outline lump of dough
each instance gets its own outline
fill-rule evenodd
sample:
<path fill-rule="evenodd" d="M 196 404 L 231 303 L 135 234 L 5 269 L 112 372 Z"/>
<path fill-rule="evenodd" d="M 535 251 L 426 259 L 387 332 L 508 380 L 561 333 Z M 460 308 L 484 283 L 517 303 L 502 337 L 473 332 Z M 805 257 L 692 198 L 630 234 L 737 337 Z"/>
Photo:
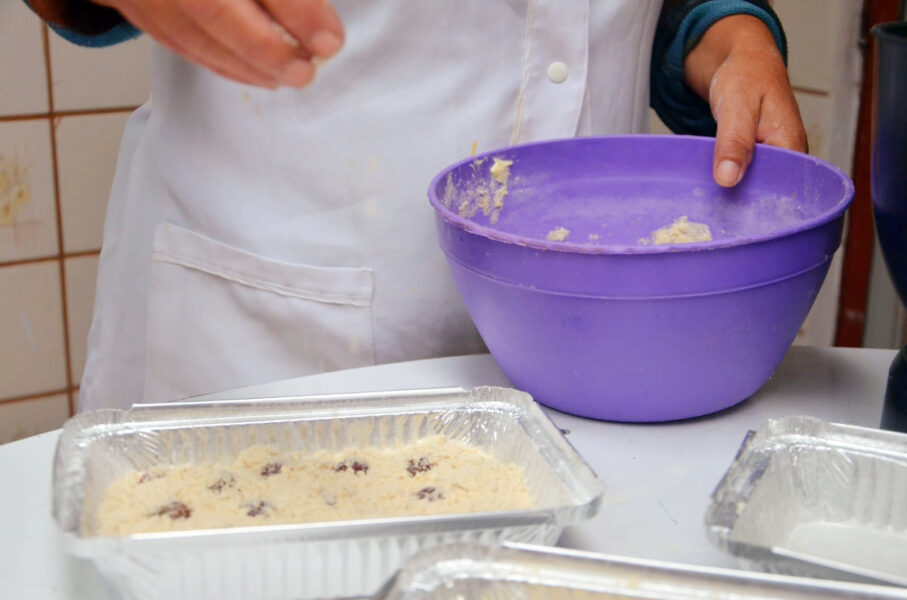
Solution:
<path fill-rule="evenodd" d="M 675 220 L 670 226 L 665 226 L 653 232 L 650 239 L 640 240 L 644 243 L 652 243 L 656 245 L 684 244 L 711 241 L 712 237 L 708 224 L 691 222 L 686 215 L 684 215 Z"/>
<path fill-rule="evenodd" d="M 550 241 L 563 241 L 569 236 L 570 232 L 569 230 L 563 227 L 557 227 L 546 234 L 546 239 Z"/>
<path fill-rule="evenodd" d="M 490 176 L 487 181 L 477 178 L 477 183 L 472 185 L 470 190 L 466 190 L 466 196 L 458 207 L 458 213 L 460 217 L 470 219 L 480 210 L 489 220 L 489 224 L 496 224 L 504 205 L 504 199 L 508 192 L 508 183 L 510 175 L 510 168 L 514 161 L 493 157 L 493 163 L 488 171 Z M 484 157 L 473 162 L 473 170 L 479 169 L 485 161 Z M 450 202 L 446 200 L 446 204 L 450 207 Z"/>
<path fill-rule="evenodd" d="M 490 169 L 490 173 L 495 181 L 506 187 L 510 173 L 510 168 L 513 163 L 512 160 L 501 159 L 493 156 L 493 163 Z"/>

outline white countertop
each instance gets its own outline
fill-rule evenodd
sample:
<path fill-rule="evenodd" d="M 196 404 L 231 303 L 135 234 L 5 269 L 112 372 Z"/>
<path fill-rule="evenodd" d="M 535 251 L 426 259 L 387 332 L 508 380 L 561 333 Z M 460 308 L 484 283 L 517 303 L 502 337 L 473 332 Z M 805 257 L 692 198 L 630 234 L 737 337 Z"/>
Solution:
<path fill-rule="evenodd" d="M 552 417 L 607 486 L 600 514 L 591 522 L 566 530 L 559 546 L 638 557 L 722 567 L 737 567 L 733 559 L 709 545 L 702 520 L 712 491 L 731 462 L 747 430 L 757 427 L 765 418 L 806 414 L 830 421 L 875 427 L 879 425 L 888 368 L 896 351 L 859 349 L 827 349 L 795 347 L 789 353 L 770 382 L 745 403 L 713 416 L 671 424 L 633 425 L 598 422 L 549 411 Z M 52 458 L 59 430 L 0 446 L 0 586 L 0 598 L 39 600 L 80 598 L 115 599 L 90 564 L 65 557 L 58 548 L 56 527 L 50 515 Z M 457 386 L 510 385 L 488 354 L 394 364 L 323 374 L 212 395 L 205 399 L 267 397 Z"/>

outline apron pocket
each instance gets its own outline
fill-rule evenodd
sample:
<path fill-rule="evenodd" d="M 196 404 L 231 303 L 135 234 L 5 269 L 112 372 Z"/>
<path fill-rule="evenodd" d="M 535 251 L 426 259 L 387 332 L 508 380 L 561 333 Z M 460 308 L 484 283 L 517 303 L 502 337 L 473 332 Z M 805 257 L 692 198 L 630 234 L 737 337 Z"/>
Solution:
<path fill-rule="evenodd" d="M 373 274 L 369 268 L 330 268 L 281 262 L 231 247 L 186 229 L 163 222 L 156 228 L 152 258 L 148 324 L 148 352 L 145 392 L 145 402 L 169 401 L 196 395 L 338 369 L 373 365 L 374 357 L 371 317 Z"/>

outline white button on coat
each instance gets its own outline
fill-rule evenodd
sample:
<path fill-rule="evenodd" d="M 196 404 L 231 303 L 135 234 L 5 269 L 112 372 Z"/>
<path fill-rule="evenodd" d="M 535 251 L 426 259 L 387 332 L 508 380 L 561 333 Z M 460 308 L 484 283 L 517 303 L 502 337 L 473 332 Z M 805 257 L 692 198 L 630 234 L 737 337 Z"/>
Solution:
<path fill-rule="evenodd" d="M 554 83 L 562 83 L 567 79 L 568 73 L 567 65 L 562 62 L 558 61 L 552 63 L 548 66 L 547 73 L 550 80 Z"/>

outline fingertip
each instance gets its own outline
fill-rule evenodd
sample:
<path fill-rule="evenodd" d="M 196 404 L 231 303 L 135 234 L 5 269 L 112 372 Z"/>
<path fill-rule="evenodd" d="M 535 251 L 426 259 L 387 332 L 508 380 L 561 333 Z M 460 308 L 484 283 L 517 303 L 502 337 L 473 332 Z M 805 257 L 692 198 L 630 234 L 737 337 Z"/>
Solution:
<path fill-rule="evenodd" d="M 325 60 L 335 55 L 343 47 L 345 37 L 343 25 L 339 16 L 329 0 L 297 0 L 290 2 L 283 0 L 258 0 L 287 33 L 296 40 L 299 46 L 296 50 L 297 55 L 302 51 Z"/>
<path fill-rule="evenodd" d="M 732 160 L 724 159 L 719 161 L 714 172 L 714 179 L 721 187 L 733 187 L 737 185 L 742 178 L 743 174 L 743 170 L 740 164 Z"/>
<path fill-rule="evenodd" d="M 315 69 L 310 61 L 297 59 L 291 62 L 285 70 L 281 79 L 283 84 L 293 87 L 301 88 L 307 85 L 314 79 L 315 73 Z"/>
<path fill-rule="evenodd" d="M 336 54 L 341 48 L 343 44 L 343 39 L 333 32 L 326 30 L 315 32 L 308 41 L 307 45 L 314 54 L 322 58 L 328 58 Z"/>

